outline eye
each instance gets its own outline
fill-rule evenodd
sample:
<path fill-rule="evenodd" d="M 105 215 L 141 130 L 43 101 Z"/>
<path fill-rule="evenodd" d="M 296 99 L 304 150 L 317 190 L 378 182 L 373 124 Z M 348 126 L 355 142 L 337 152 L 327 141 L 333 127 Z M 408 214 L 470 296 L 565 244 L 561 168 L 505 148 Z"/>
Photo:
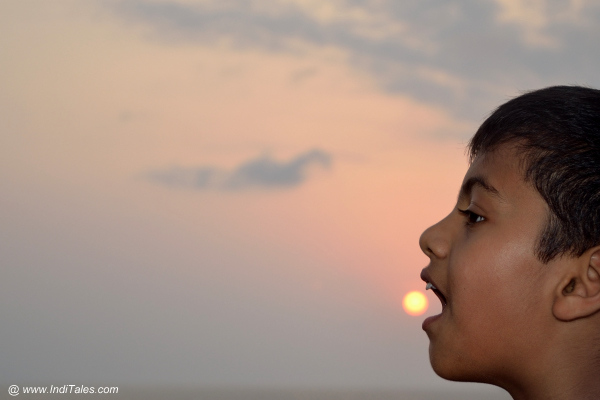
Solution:
<path fill-rule="evenodd" d="M 466 218 L 466 225 L 473 225 L 477 223 L 481 222 L 485 220 L 485 217 L 484 217 L 473 212 L 467 209 L 466 210 L 462 210 L 458 209 L 459 213 L 465 216 Z"/>

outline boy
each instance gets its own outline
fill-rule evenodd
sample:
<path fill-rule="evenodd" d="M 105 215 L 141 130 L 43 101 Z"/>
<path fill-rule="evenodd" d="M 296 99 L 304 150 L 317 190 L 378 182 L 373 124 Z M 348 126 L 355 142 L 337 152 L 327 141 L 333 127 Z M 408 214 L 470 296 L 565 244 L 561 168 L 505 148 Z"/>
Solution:
<path fill-rule="evenodd" d="M 469 143 L 470 166 L 462 184 L 456 206 L 448 216 L 424 232 L 420 239 L 420 247 L 431 260 L 420 276 L 442 301 L 442 313 L 424 320 L 423 327 L 430 340 L 429 353 L 433 370 L 444 379 L 490 383 L 505 388 L 515 400 L 522 399 L 600 399 L 600 91 L 582 87 L 558 86 L 527 93 L 500 106 L 481 126 Z"/>

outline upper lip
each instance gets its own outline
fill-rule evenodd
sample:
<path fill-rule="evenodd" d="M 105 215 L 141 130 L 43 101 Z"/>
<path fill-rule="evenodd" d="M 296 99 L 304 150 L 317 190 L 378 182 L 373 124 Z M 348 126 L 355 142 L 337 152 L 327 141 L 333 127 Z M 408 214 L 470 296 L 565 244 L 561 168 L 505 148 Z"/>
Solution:
<path fill-rule="evenodd" d="M 440 300 L 442 304 L 442 306 L 446 306 L 447 305 L 447 301 L 445 296 L 438 286 L 433 280 L 430 275 L 426 267 L 421 272 L 420 276 L 423 281 L 427 283 L 431 283 L 433 285 L 432 290 Z"/>

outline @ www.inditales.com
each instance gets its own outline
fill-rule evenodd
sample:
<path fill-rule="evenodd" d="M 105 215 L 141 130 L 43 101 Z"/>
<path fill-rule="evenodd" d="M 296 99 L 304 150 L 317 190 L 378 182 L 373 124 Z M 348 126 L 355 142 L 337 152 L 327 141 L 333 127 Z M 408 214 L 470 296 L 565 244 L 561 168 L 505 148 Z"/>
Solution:
<path fill-rule="evenodd" d="M 97 387 L 95 386 L 89 386 L 69 384 L 65 385 L 35 386 L 28 386 L 10 385 L 8 389 L 9 396 L 17 396 L 20 394 L 92 394 L 118 394 L 118 387 L 102 386 Z"/>

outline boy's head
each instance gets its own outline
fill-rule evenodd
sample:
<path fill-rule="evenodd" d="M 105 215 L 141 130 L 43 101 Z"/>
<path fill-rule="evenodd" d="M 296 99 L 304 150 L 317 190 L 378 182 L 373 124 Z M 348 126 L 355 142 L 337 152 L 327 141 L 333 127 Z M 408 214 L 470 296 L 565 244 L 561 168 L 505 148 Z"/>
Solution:
<path fill-rule="evenodd" d="M 584 371 L 596 372 L 595 381 L 600 382 L 600 205 L 600 90 L 562 86 L 548 88 L 525 94 L 502 105 L 483 123 L 469 144 L 471 163 L 463 182 L 455 208 L 447 217 L 424 232 L 419 243 L 431 262 L 422 272 L 422 278 L 432 285 L 443 305 L 442 314 L 426 319 L 423 326 L 430 339 L 430 357 L 433 369 L 446 379 L 487 382 L 504 387 L 515 397 L 536 395 L 549 398 L 552 387 L 573 385 L 576 380 L 583 380 Z"/>
<path fill-rule="evenodd" d="M 547 262 L 562 254 L 580 256 L 586 250 L 600 243 L 600 90 L 570 86 L 556 86 L 528 93 L 514 99 L 499 107 L 481 126 L 469 143 L 471 161 L 481 154 L 489 153 L 503 144 L 511 143 L 516 145 L 522 159 L 524 169 L 523 176 L 525 181 L 532 184 L 550 207 L 547 224 L 541 233 L 536 251 L 542 261 Z"/>

